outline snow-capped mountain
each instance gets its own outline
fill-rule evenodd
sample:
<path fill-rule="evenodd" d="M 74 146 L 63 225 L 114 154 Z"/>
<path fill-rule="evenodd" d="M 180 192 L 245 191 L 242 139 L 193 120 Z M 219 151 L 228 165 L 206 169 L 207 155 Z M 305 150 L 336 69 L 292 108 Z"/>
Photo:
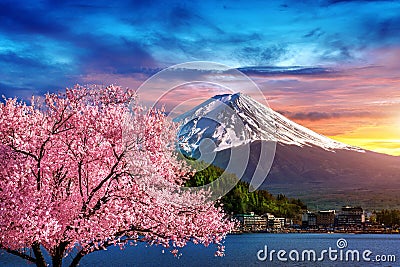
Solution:
<path fill-rule="evenodd" d="M 319 134 L 292 121 L 268 107 L 241 93 L 214 96 L 173 120 L 181 124 L 179 135 L 179 149 L 188 156 L 208 162 L 228 170 L 232 155 L 245 155 L 248 147 L 249 154 L 245 165 L 240 165 L 240 160 L 232 164 L 230 172 L 235 173 L 242 180 L 252 183 L 256 177 L 256 187 L 264 188 L 273 193 L 281 193 L 294 197 L 299 197 L 309 203 L 328 208 L 343 205 L 363 205 L 373 208 L 387 208 L 387 202 L 393 207 L 400 208 L 400 157 L 391 156 L 373 152 L 341 143 Z M 274 153 L 273 159 L 269 156 Z"/>
<path fill-rule="evenodd" d="M 245 144 L 246 143 L 258 140 L 272 141 L 287 145 L 306 146 L 316 146 L 331 151 L 338 149 L 344 149 L 364 152 L 362 149 L 341 143 L 314 132 L 288 119 L 279 113 L 264 105 L 258 102 L 249 96 L 241 93 L 231 94 L 217 95 L 178 117 L 174 120 L 182 125 L 179 135 L 180 148 L 187 154 L 191 156 L 195 155 L 201 141 L 205 138 L 211 139 L 216 145 L 216 151 Z"/>

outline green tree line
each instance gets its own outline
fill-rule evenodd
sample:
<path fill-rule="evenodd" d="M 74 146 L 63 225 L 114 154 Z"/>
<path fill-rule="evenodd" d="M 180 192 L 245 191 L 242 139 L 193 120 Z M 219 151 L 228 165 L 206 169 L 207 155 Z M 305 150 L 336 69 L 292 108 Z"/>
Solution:
<path fill-rule="evenodd" d="M 266 213 L 270 213 L 278 217 L 295 218 L 303 210 L 308 208 L 300 199 L 289 198 L 282 194 L 275 196 L 265 190 L 257 190 L 249 193 L 249 184 L 242 181 L 238 181 L 234 188 L 228 193 L 221 198 L 224 209 L 227 213 L 239 214 L 243 214 L 251 212 L 261 215 Z M 187 181 L 186 186 L 200 186 L 208 184 L 220 177 L 223 174 L 224 170 L 218 167 L 211 165 L 205 168 L 204 167 L 204 163 L 193 161 L 191 161 L 192 168 L 199 169 L 191 179 Z M 235 179 L 236 182 L 238 179 L 235 175 L 229 174 L 231 179 Z"/>
<path fill-rule="evenodd" d="M 389 226 L 399 226 L 400 224 L 400 210 L 393 210 L 385 209 L 378 212 L 376 212 L 376 221 L 381 224 L 383 224 Z"/>

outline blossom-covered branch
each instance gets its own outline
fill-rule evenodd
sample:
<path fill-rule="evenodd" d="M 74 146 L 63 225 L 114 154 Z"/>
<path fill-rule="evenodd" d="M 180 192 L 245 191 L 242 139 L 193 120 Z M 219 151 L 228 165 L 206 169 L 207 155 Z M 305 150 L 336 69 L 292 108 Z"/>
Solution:
<path fill-rule="evenodd" d="M 59 94 L 47 94 L 44 99 L 33 99 L 30 105 L 10 98 L 0 105 L 0 248 L 42 266 L 44 261 L 40 248 L 47 250 L 52 257 L 52 266 L 61 266 L 64 257 L 76 247 L 81 248 L 71 264 L 76 265 L 83 256 L 91 252 L 112 245 L 126 245 L 128 238 L 169 247 L 181 247 L 190 241 L 208 246 L 212 243 L 220 244 L 225 234 L 234 226 L 226 219 L 222 209 L 205 200 L 208 192 L 191 193 L 182 191 L 180 187 L 188 177 L 188 167 L 175 156 L 175 146 L 176 126 L 158 110 L 146 110 L 137 103 L 134 91 L 116 86 L 93 86 L 87 87 L 77 86 Z M 23 248 L 31 248 L 35 256 L 29 256 L 19 253 Z"/>

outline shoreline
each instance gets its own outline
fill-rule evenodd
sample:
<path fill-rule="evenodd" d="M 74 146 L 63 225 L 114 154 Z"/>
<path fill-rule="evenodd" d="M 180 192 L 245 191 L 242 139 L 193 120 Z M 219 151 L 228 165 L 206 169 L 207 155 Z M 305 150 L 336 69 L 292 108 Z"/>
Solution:
<path fill-rule="evenodd" d="M 235 231 L 227 234 L 230 235 L 238 235 L 252 233 L 258 233 L 279 234 L 288 234 L 292 233 L 303 234 L 394 234 L 392 235 L 400 234 L 400 230 L 328 230 L 308 230 L 288 229 L 285 229 L 281 230 L 273 230 L 269 231 L 265 230 L 261 231 Z"/>

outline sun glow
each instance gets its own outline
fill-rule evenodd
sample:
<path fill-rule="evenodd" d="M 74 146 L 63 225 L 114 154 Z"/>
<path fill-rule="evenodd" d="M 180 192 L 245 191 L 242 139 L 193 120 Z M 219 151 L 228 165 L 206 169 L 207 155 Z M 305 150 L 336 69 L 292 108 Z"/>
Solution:
<path fill-rule="evenodd" d="M 330 136 L 331 138 L 344 143 L 360 147 L 369 150 L 377 152 L 396 156 L 400 156 L 400 120 L 394 119 L 389 122 L 385 123 L 385 125 L 371 125 L 367 127 L 360 127 L 356 129 L 349 133 L 341 134 L 343 135 Z"/>
<path fill-rule="evenodd" d="M 344 143 L 360 147 L 364 149 L 369 150 L 380 153 L 383 153 L 396 156 L 400 156 L 400 140 L 382 139 L 371 139 L 353 138 L 349 138 L 337 137 L 333 136 L 331 138 Z"/>

